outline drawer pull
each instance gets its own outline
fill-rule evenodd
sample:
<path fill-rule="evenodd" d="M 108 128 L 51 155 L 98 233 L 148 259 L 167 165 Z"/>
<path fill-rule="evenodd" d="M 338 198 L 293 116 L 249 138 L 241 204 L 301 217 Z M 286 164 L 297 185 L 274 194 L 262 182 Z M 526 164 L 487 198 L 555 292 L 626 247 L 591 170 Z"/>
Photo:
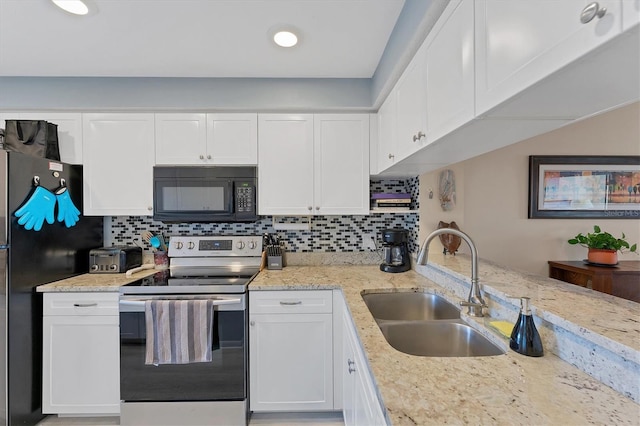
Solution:
<path fill-rule="evenodd" d="M 280 301 L 280 305 L 291 306 L 297 305 L 301 305 L 302 303 L 302 301 L 290 301 L 292 302 L 286 301 Z"/>
<path fill-rule="evenodd" d="M 357 370 L 354 368 L 355 364 L 355 362 L 350 359 L 348 359 L 347 362 L 348 366 L 348 370 L 349 374 L 351 374 Z"/>
<path fill-rule="evenodd" d="M 94 303 L 96 302 L 92 303 L 74 303 L 74 307 L 91 307 L 98 306 L 98 303 Z"/>

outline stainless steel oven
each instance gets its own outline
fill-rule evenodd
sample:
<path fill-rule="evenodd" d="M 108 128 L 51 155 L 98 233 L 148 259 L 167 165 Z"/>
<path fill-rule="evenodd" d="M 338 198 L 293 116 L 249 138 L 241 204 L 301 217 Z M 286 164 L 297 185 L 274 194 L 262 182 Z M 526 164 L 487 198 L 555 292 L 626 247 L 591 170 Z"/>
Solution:
<path fill-rule="evenodd" d="M 169 271 L 160 271 L 153 276 L 121 288 L 120 303 L 121 425 L 241 425 L 247 423 L 248 409 L 247 285 L 259 270 L 261 260 L 262 242 L 260 237 L 230 236 L 187 236 L 170 237 Z M 150 306 L 154 303 L 176 301 L 207 301 L 212 316 L 211 329 L 207 329 L 210 358 L 206 361 L 179 363 L 149 363 L 149 345 L 157 338 L 153 317 Z M 171 328 L 180 321 L 173 311 L 167 310 L 167 316 Z"/>

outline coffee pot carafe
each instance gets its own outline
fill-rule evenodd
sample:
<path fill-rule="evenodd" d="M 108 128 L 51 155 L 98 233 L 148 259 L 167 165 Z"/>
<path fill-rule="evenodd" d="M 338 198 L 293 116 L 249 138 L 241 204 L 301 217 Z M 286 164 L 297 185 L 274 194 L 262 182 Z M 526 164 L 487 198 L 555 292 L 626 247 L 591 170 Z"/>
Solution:
<path fill-rule="evenodd" d="M 380 266 L 381 271 L 393 273 L 405 272 L 411 269 L 410 259 L 408 245 L 408 231 L 401 229 L 387 229 L 382 231 L 382 241 L 383 245 L 382 249 L 383 253 L 383 262 Z"/>

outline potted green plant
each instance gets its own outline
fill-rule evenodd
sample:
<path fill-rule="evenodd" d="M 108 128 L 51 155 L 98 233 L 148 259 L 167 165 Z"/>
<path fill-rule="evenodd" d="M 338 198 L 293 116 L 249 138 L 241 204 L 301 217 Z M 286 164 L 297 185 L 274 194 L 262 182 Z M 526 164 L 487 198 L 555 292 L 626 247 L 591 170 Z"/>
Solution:
<path fill-rule="evenodd" d="M 603 232 L 599 226 L 595 225 L 593 229 L 594 233 L 588 233 L 584 236 L 581 232 L 573 238 L 568 240 L 568 243 L 574 245 L 578 244 L 588 248 L 588 252 L 587 261 L 593 263 L 612 265 L 618 264 L 618 259 L 617 252 L 623 252 L 627 250 L 630 252 L 636 252 L 637 248 L 637 244 L 630 245 L 625 239 L 625 235 L 623 232 L 621 238 L 617 238 L 607 232 Z"/>

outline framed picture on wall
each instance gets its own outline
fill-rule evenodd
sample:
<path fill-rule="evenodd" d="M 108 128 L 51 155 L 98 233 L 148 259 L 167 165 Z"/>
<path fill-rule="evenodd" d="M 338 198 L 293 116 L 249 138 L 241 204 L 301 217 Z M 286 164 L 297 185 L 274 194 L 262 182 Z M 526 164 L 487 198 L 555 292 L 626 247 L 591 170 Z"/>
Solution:
<path fill-rule="evenodd" d="M 619 219 L 640 219 L 640 156 L 529 156 L 529 195 L 528 218 L 596 218 Z"/>

